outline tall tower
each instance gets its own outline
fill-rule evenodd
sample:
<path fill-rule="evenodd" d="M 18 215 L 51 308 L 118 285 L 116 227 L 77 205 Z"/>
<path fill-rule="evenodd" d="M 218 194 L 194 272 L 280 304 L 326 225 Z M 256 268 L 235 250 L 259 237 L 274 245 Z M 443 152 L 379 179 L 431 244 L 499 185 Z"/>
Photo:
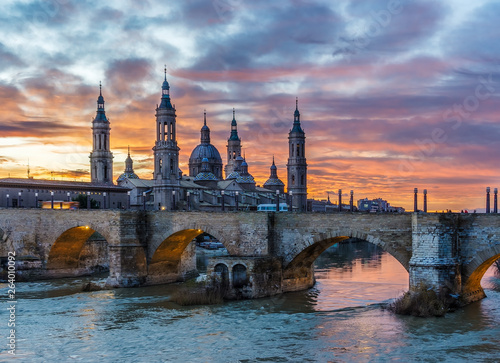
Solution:
<path fill-rule="evenodd" d="M 306 211 L 307 205 L 307 165 L 305 155 L 305 134 L 301 127 L 300 120 L 300 114 L 298 108 L 298 98 L 296 101 L 296 109 L 294 113 L 294 118 L 293 127 L 289 133 L 289 156 L 287 166 L 288 192 L 293 192 L 293 209 L 297 208 L 300 211 Z"/>
<path fill-rule="evenodd" d="M 153 148 L 154 154 L 154 168 L 153 179 L 155 180 L 154 197 L 155 209 L 163 207 L 171 209 L 174 197 L 172 191 L 178 191 L 179 181 L 179 149 L 176 139 L 176 116 L 175 109 L 172 105 L 169 92 L 170 88 L 166 78 L 166 67 L 165 70 L 165 77 L 162 86 L 161 104 L 156 109 L 156 142 Z"/>
<path fill-rule="evenodd" d="M 110 124 L 108 119 L 106 118 L 104 105 L 105 101 L 102 95 L 102 87 L 100 83 L 100 94 L 97 101 L 97 112 L 96 116 L 92 122 L 93 144 L 93 148 L 90 154 L 91 180 L 92 183 L 105 184 L 113 185 L 113 156 L 110 150 Z"/>
<path fill-rule="evenodd" d="M 233 118 L 231 124 L 231 132 L 230 136 L 228 140 L 227 149 L 227 163 L 224 169 L 226 178 L 230 174 L 234 171 L 236 157 L 241 156 L 241 140 L 238 135 L 237 128 L 237 123 L 235 119 L 235 110 L 233 107 Z"/>

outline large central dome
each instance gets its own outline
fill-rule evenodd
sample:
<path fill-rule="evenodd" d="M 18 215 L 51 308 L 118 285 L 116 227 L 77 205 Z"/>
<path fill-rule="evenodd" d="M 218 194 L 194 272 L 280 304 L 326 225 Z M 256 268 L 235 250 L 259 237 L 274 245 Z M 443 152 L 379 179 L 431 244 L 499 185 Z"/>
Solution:
<path fill-rule="evenodd" d="M 202 163 L 204 158 L 208 159 L 208 165 L 209 171 L 215 175 L 220 181 L 222 178 L 222 160 L 219 152 L 215 146 L 210 143 L 210 130 L 206 123 L 206 114 L 205 112 L 204 125 L 201 129 L 201 143 L 194 148 L 189 159 L 189 175 L 195 177 L 202 171 Z"/>

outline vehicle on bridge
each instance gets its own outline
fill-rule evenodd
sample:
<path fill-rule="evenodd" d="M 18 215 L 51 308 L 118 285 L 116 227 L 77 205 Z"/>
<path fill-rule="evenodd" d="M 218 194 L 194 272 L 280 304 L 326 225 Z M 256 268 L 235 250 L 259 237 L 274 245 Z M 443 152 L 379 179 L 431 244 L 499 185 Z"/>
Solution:
<path fill-rule="evenodd" d="M 261 211 L 268 212 L 276 211 L 276 204 L 259 204 L 257 207 L 257 211 Z M 279 206 L 279 212 L 284 212 L 288 211 L 288 205 L 285 203 L 280 203 Z"/>

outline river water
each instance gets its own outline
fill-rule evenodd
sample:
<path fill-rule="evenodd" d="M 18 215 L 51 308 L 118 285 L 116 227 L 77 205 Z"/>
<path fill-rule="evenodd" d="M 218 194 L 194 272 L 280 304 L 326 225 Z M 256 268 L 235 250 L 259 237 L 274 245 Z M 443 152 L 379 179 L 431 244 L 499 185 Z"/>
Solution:
<path fill-rule="evenodd" d="M 488 298 L 440 318 L 420 318 L 394 315 L 382 307 L 408 288 L 408 274 L 394 258 L 367 243 L 347 243 L 328 249 L 316 262 L 317 285 L 310 290 L 257 300 L 229 302 L 214 306 L 181 307 L 170 301 L 169 297 L 178 286 L 169 285 L 95 292 L 80 292 L 81 285 L 89 278 L 64 279 L 17 284 L 17 306 L 16 319 L 17 355 L 11 358 L 6 351 L 7 324 L 5 284 L 1 285 L 2 307 L 0 332 L 2 340 L 0 360 L 20 362 L 102 362 L 107 361 L 136 362 L 342 362 L 365 361 L 377 362 L 394 361 L 454 362 L 459 361 L 500 361 L 500 279 L 489 270 L 483 281 Z"/>

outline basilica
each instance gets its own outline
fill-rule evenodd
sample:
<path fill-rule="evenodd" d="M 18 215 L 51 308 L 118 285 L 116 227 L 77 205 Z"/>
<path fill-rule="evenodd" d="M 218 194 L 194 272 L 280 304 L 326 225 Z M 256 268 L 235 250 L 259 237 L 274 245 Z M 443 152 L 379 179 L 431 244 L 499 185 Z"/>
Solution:
<path fill-rule="evenodd" d="M 125 164 L 125 170 L 117 179 L 118 186 L 130 189 L 130 208 L 156 210 L 255 210 L 257 205 L 275 203 L 279 197 L 279 203 L 286 203 L 297 211 L 305 210 L 307 203 L 307 167 L 305 155 L 305 134 L 301 127 L 297 102 L 293 124 L 288 136 L 289 152 L 287 167 L 287 193 L 285 193 L 285 185 L 279 178 L 273 156 L 269 179 L 261 186 L 257 185 L 249 169 L 249 164 L 242 153 L 242 145 L 238 130 L 235 110 L 233 109 L 227 146 L 225 166 L 217 148 L 211 143 L 210 130 L 205 112 L 200 134 L 200 143 L 191 151 L 187 174 L 179 169 L 179 157 L 180 149 L 177 144 L 177 132 L 176 111 L 170 96 L 170 86 L 165 75 L 161 90 L 160 102 L 156 109 L 156 139 L 152 148 L 154 157 L 153 179 L 140 179 L 134 172 L 130 149 Z M 97 114 L 92 124 L 93 140 L 93 149 L 90 155 L 91 182 L 97 184 L 112 185 L 113 157 L 109 147 L 110 133 L 110 124 L 105 113 L 103 96 L 101 91 L 97 103 Z"/>

